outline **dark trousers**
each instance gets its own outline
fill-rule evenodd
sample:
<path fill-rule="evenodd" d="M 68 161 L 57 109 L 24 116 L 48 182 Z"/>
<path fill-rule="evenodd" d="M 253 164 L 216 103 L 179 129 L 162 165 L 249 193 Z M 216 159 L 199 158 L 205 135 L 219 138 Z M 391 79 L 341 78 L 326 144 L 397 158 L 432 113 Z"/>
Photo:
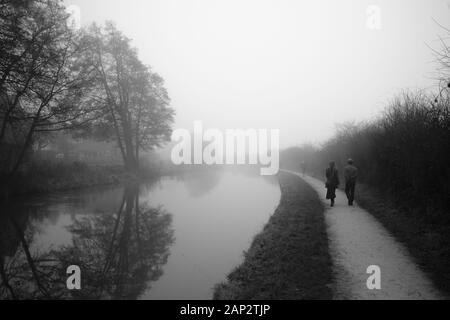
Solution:
<path fill-rule="evenodd" d="M 353 203 L 354 200 L 355 188 L 356 181 L 352 180 L 348 180 L 350 181 L 346 181 L 345 188 L 345 192 L 348 199 L 349 203 Z"/>

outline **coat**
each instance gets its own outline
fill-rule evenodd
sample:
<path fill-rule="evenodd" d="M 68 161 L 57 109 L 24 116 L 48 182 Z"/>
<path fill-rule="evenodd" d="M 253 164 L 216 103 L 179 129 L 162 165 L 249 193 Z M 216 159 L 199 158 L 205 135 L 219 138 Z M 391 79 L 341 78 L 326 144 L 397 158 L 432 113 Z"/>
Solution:
<path fill-rule="evenodd" d="M 330 168 L 330 167 L 326 169 L 326 183 L 327 187 L 330 187 L 337 188 L 340 182 L 339 181 L 339 177 L 338 170 L 335 168 Z"/>
<path fill-rule="evenodd" d="M 335 191 L 339 184 L 339 177 L 338 170 L 335 168 L 330 168 L 330 167 L 326 169 L 326 177 L 327 181 L 326 182 L 326 186 L 327 190 L 326 199 L 330 199 L 334 200 L 336 198 Z"/>
<path fill-rule="evenodd" d="M 355 182 L 357 178 L 358 174 L 358 170 L 355 166 L 351 165 L 348 165 L 344 167 L 344 173 L 345 181 L 348 182 Z"/>

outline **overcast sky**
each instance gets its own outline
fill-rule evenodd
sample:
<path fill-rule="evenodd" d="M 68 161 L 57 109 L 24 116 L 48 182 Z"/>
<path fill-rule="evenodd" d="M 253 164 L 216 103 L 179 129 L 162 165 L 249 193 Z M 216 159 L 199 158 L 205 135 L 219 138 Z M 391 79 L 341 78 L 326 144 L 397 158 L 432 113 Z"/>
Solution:
<path fill-rule="evenodd" d="M 438 47 L 437 38 L 444 32 L 432 19 L 450 27 L 450 0 L 386 0 L 382 1 L 348 0 L 272 0 L 65 0 L 66 5 L 74 4 L 80 7 L 82 25 L 111 20 L 132 40 L 142 60 L 164 77 L 176 114 L 175 128 L 186 128 L 192 130 L 193 121 L 201 120 L 206 128 L 251 128 L 280 129 L 280 146 L 285 147 L 309 141 L 319 143 L 332 135 L 335 123 L 353 120 L 364 120 L 376 116 L 396 93 L 406 88 L 428 88 L 436 82 L 431 78 L 436 67 L 429 46 Z M 376 30 L 367 27 L 367 7 L 374 4 L 380 8 L 381 28 Z"/>

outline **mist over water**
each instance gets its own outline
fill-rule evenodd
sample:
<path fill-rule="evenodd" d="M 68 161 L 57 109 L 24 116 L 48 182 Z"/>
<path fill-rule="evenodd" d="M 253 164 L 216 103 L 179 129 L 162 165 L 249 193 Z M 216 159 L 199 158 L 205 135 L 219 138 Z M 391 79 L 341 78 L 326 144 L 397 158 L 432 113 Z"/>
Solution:
<path fill-rule="evenodd" d="M 128 296 L 125 289 L 122 297 L 146 299 L 211 299 L 213 286 L 224 280 L 227 273 L 242 261 L 244 252 L 249 246 L 253 237 L 260 232 L 279 202 L 280 192 L 276 177 L 263 177 L 251 172 L 231 170 L 209 170 L 205 172 L 200 171 L 176 177 L 168 177 L 142 184 L 139 189 L 138 201 L 141 208 L 156 208 L 160 213 L 142 211 L 137 217 L 142 223 L 134 224 L 135 214 L 131 212 L 129 240 L 126 245 L 122 242 L 113 242 L 111 247 L 86 246 L 85 240 L 98 242 L 103 241 L 102 230 L 110 230 L 104 235 L 107 244 L 114 238 L 114 229 L 110 227 L 123 216 L 124 230 L 120 224 L 118 236 L 126 234 L 126 209 L 120 213 L 122 199 L 129 191 L 120 186 L 95 188 L 89 190 L 57 193 L 51 196 L 30 198 L 25 201 L 14 201 L 7 207 L 1 234 L 13 240 L 8 247 L 2 242 L 1 253 L 8 253 L 7 261 L 21 260 L 22 249 L 17 236 L 9 221 L 9 216 L 20 222 L 20 231 L 27 235 L 27 244 L 39 267 L 41 258 L 52 251 L 61 252 L 67 250 L 76 254 L 70 259 L 77 260 L 77 255 L 87 255 L 86 251 L 103 248 L 97 259 L 106 261 L 108 256 L 115 252 L 120 255 L 127 251 L 131 258 L 134 251 L 144 259 L 150 259 L 148 273 L 153 276 L 141 278 L 141 289 L 134 291 L 133 296 Z M 130 286 L 133 280 L 127 272 L 118 277 L 113 272 L 120 267 L 113 262 L 110 271 L 112 278 L 108 278 L 112 287 L 118 286 L 121 281 Z M 141 240 L 133 236 L 135 229 L 143 226 L 150 227 L 148 243 L 153 249 L 139 249 L 139 243 L 145 238 L 146 230 L 142 229 Z M 130 274 L 139 263 L 130 258 L 128 269 Z M 100 296 L 107 292 L 94 292 Z M 27 290 L 18 286 L 16 290 Z M 28 273 L 29 267 L 22 271 Z"/>
<path fill-rule="evenodd" d="M 426 297 L 436 299 L 450 294 L 450 197 L 450 24 L 450 0 L 20 0 L 1 0 L 0 9 L 0 299 L 101 299 L 122 300 L 195 299 L 234 300 Z M 364 270 L 373 270 L 372 285 Z"/>

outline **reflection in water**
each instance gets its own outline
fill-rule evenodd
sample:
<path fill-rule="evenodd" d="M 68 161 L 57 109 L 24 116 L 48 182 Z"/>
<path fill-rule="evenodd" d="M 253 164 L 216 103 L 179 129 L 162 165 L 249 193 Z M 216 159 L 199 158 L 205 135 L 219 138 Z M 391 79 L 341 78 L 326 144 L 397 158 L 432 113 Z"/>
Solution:
<path fill-rule="evenodd" d="M 46 260 L 44 255 L 38 257 L 34 256 L 30 253 L 29 246 L 30 240 L 33 230 L 29 230 L 25 233 L 27 225 L 28 216 L 20 212 L 17 216 L 2 216 L 0 226 L 1 230 L 0 245 L 0 275 L 1 279 L 0 294 L 1 299 L 8 298 L 16 299 L 20 298 L 51 297 L 43 282 L 43 280 L 37 266 L 41 260 Z M 47 273 L 51 273 L 50 269 Z"/>
<path fill-rule="evenodd" d="M 76 217 L 74 221 L 68 228 L 72 235 L 72 244 L 44 251 L 31 249 L 36 231 L 33 223 L 29 223 L 30 211 L 9 210 L 0 220 L 0 299 L 39 299 L 72 298 L 97 299 L 107 298 L 122 299 L 136 299 L 144 290 L 148 289 L 150 283 L 158 279 L 162 274 L 162 267 L 167 261 L 170 246 L 174 241 L 171 216 L 160 207 L 156 208 L 141 205 L 139 201 L 139 186 L 129 184 L 124 190 L 121 202 L 115 213 Z M 66 267 L 73 264 L 78 265 L 82 271 L 82 290 L 69 291 L 66 287 Z"/>
<path fill-rule="evenodd" d="M 218 184 L 222 175 L 220 171 L 216 170 L 212 170 L 206 174 L 199 172 L 189 173 L 185 176 L 182 177 L 190 196 L 195 197 L 200 197 L 205 195 L 211 192 Z"/>
<path fill-rule="evenodd" d="M 252 239 L 263 227 L 279 202 L 280 192 L 276 177 L 261 177 L 258 171 L 251 168 L 231 168 L 193 172 L 176 177 L 166 177 L 140 185 L 100 187 L 41 196 L 21 198 L 1 207 L 0 222 L 0 299 L 78 299 L 211 299 L 213 286 L 224 280 L 227 274 L 243 260 L 242 252 L 249 247 Z M 66 288 L 66 267 L 73 264 L 79 265 L 81 269 L 81 291 L 71 291 Z"/>
<path fill-rule="evenodd" d="M 153 284 L 152 288 L 142 295 L 141 299 L 210 299 L 215 285 L 225 280 L 226 275 L 243 260 L 243 251 L 248 249 L 254 236 L 262 229 L 278 204 L 280 197 L 280 190 L 277 183 L 270 183 L 258 173 L 253 174 L 234 169 L 232 170 L 222 170 L 219 183 L 209 192 L 200 196 L 192 196 L 192 191 L 188 187 L 196 184 L 184 183 L 189 179 L 194 179 L 198 182 L 207 179 L 199 179 L 195 174 L 185 175 L 184 180 L 164 179 L 162 189 L 152 191 L 149 197 L 142 197 L 143 200 L 148 199 L 149 203 L 162 203 L 173 215 L 173 225 L 177 242 L 171 249 L 170 258 L 164 268 L 164 274 L 158 281 Z M 277 178 L 271 178 L 277 182 Z"/>

